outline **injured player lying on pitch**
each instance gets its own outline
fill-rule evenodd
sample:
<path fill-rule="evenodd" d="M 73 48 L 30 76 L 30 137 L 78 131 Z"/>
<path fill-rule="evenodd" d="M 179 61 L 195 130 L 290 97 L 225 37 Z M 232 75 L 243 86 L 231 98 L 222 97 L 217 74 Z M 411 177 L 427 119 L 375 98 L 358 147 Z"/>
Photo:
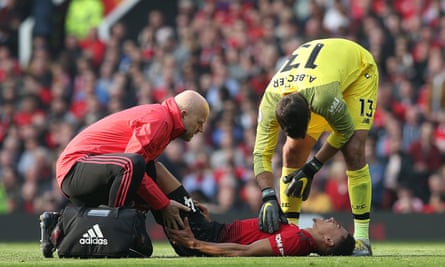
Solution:
<path fill-rule="evenodd" d="M 297 226 L 292 224 L 282 224 L 279 230 L 271 234 L 260 231 L 258 227 L 258 219 L 256 218 L 235 221 L 227 224 L 219 223 L 211 220 L 205 206 L 193 200 L 177 179 L 173 176 L 159 163 L 156 168 L 158 185 L 167 195 L 171 199 L 175 200 L 189 207 L 191 212 L 181 212 L 185 225 L 185 229 L 170 229 L 164 228 L 167 237 L 179 256 L 304 256 L 314 253 L 321 255 L 351 255 L 355 245 L 355 241 L 351 234 L 333 218 L 325 219 L 314 218 L 313 227 L 301 229 Z"/>
<path fill-rule="evenodd" d="M 181 247 L 196 251 L 208 256 L 304 256 L 314 253 L 321 255 L 333 256 L 338 255 L 351 255 L 356 241 L 346 229 L 336 222 L 334 218 L 324 219 L 315 218 L 313 226 L 309 228 L 301 229 L 297 226 L 292 224 L 282 224 L 279 230 L 272 234 L 262 232 L 258 230 L 258 219 L 256 218 L 235 221 L 229 224 L 224 224 L 221 229 L 214 242 L 198 240 L 191 229 L 188 217 L 184 218 L 185 229 L 167 229 L 166 232 L 169 239 L 174 247 Z M 195 206 L 203 209 L 202 205 L 195 202 Z"/>

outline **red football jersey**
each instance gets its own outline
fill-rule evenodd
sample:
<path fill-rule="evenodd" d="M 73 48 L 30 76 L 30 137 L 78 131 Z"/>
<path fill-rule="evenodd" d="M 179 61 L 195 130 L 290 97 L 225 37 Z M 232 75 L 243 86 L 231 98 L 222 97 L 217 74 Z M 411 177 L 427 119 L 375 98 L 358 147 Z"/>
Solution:
<path fill-rule="evenodd" d="M 254 219 L 238 220 L 224 226 L 220 233 L 218 242 L 227 242 L 243 244 L 249 244 L 261 239 L 267 238 L 269 241 L 276 256 L 304 256 L 316 251 L 316 246 L 313 237 L 306 231 L 293 224 L 281 224 L 280 230 L 272 234 L 266 233 L 259 230 L 258 225 L 258 218 L 252 218 Z"/>

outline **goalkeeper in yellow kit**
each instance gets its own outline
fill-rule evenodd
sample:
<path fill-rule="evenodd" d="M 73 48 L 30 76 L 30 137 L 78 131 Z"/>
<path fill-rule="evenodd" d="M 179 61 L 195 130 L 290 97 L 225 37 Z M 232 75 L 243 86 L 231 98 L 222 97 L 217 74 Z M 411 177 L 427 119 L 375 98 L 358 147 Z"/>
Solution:
<path fill-rule="evenodd" d="M 262 231 L 271 232 L 278 230 L 280 221 L 297 224 L 302 202 L 307 199 L 314 174 L 340 150 L 343 154 L 347 167 L 348 187 L 354 223 L 354 237 L 357 241 L 353 255 L 371 256 L 372 252 L 369 239 L 369 228 L 371 201 L 371 179 L 365 156 L 365 143 L 373 121 L 376 105 L 378 82 L 378 70 L 373 57 L 368 51 L 356 43 L 345 39 L 332 38 L 310 41 L 298 47 L 272 78 L 264 93 L 259 108 L 257 133 L 254 151 L 254 169 L 257 181 L 262 190 L 263 201 L 259 216 L 259 227 Z M 274 178 L 272 172 L 272 156 L 278 141 L 280 127 L 287 136 L 282 150 L 283 162 L 280 184 L 280 208 L 274 188 Z M 322 133 L 327 131 L 331 132 L 326 141 L 310 160 L 308 159 L 313 147 Z"/>

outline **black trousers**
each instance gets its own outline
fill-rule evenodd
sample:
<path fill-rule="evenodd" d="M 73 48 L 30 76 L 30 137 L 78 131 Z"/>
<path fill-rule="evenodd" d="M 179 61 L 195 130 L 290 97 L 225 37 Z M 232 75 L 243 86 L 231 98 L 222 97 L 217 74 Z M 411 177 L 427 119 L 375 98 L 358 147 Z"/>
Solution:
<path fill-rule="evenodd" d="M 148 164 L 145 163 L 144 159 L 141 155 L 133 153 L 118 153 L 114 154 L 109 154 L 89 156 L 77 162 L 65 178 L 62 184 L 62 190 L 69 198 L 72 203 L 79 206 L 96 207 L 100 205 L 106 205 L 112 207 L 119 207 L 131 205 L 146 170 L 155 173 L 153 160 Z"/>

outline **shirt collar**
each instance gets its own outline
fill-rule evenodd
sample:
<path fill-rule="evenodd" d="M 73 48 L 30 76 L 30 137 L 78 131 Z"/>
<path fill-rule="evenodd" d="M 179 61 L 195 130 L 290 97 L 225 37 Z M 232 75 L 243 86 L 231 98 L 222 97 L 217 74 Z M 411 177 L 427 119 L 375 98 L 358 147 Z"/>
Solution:
<path fill-rule="evenodd" d="M 181 119 L 181 114 L 180 110 L 173 97 L 171 97 L 164 100 L 161 104 L 161 105 L 167 108 L 171 117 L 173 124 L 172 130 L 170 138 L 173 140 L 181 135 L 185 132 L 185 128 Z"/>
<path fill-rule="evenodd" d="M 315 241 L 313 237 L 310 233 L 303 229 L 300 229 L 303 234 L 307 237 L 308 243 L 310 249 L 309 253 L 314 252 L 316 252 L 318 249 Z"/>

